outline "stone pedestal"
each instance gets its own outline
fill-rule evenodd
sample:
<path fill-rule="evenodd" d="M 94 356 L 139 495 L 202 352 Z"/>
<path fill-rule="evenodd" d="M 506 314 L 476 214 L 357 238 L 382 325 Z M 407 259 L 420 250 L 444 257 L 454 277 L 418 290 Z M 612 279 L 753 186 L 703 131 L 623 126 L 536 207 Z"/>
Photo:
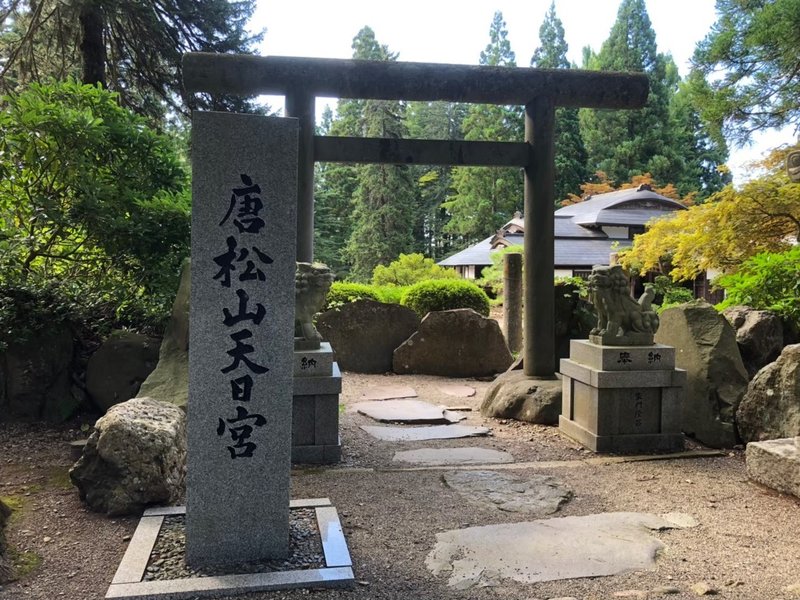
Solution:
<path fill-rule="evenodd" d="M 294 373 L 292 429 L 292 463 L 329 464 L 339 462 L 341 455 L 341 446 L 339 436 L 339 395 L 342 389 L 341 374 L 338 365 L 333 359 L 333 354 L 330 343 L 322 342 L 319 349 L 303 350 L 296 350 L 294 354 Z"/>
<path fill-rule="evenodd" d="M 571 340 L 569 358 L 560 361 L 563 387 L 562 413 L 559 419 L 559 430 L 595 452 L 670 452 L 682 450 L 684 442 L 680 424 L 681 410 L 681 398 L 686 382 L 686 371 L 675 368 L 675 351 L 673 347 L 657 344 L 646 346 L 603 346 L 584 340 Z"/>

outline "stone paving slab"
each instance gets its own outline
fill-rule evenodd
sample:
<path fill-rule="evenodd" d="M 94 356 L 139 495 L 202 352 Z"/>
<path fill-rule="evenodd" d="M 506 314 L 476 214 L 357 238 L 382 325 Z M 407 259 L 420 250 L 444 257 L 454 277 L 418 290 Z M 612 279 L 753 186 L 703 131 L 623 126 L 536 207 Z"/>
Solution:
<path fill-rule="evenodd" d="M 361 426 L 362 430 L 381 440 L 388 441 L 421 441 L 439 439 L 452 439 L 469 437 L 484 436 L 489 434 L 489 428 L 484 427 L 460 425 L 436 425 L 420 427 Z"/>
<path fill-rule="evenodd" d="M 438 533 L 435 547 L 425 559 L 426 566 L 434 575 L 449 574 L 449 587 L 462 590 L 477 586 L 507 585 L 509 580 L 524 583 L 614 575 L 629 571 L 654 568 L 657 555 L 666 545 L 652 535 L 651 531 L 676 528 L 674 521 L 668 521 L 654 514 L 621 512 L 540 520 L 529 522 L 474 527 Z"/>
<path fill-rule="evenodd" d="M 393 462 L 399 462 L 429 466 L 452 465 L 482 465 L 494 463 L 514 463 L 514 457 L 509 453 L 497 450 L 477 447 L 464 447 L 462 448 L 423 448 L 415 450 L 402 451 L 396 452 L 393 458 Z"/>
<path fill-rule="evenodd" d="M 362 392 L 362 400 L 387 400 L 392 399 L 415 398 L 418 396 L 417 392 L 409 386 L 388 385 L 386 386 L 378 386 L 368 388 Z"/>
<path fill-rule="evenodd" d="M 377 421 L 387 423 L 430 424 L 447 424 L 456 423 L 466 418 L 466 416 L 449 410 L 442 406 L 437 406 L 418 400 L 384 400 L 380 401 L 359 402 L 353 405 L 354 410 Z"/>
<path fill-rule="evenodd" d="M 561 506 L 572 498 L 572 491 L 552 476 L 535 474 L 527 477 L 487 470 L 445 472 L 444 479 L 447 485 L 464 496 L 470 501 L 488 504 L 502 511 L 526 514 L 535 517 L 543 517 L 557 512 Z"/>
<path fill-rule="evenodd" d="M 451 384 L 443 385 L 438 387 L 439 391 L 448 395 L 463 398 L 474 397 L 476 393 L 476 389 L 473 387 L 465 385 Z"/>

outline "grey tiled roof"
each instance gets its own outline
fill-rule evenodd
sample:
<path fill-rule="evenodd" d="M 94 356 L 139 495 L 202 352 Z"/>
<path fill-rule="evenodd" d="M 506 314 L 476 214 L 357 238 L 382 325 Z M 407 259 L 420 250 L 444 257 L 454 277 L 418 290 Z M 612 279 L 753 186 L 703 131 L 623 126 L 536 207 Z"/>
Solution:
<path fill-rule="evenodd" d="M 608 264 L 613 245 L 617 241 L 617 247 L 627 247 L 631 245 L 630 240 L 614 240 L 605 238 L 595 239 L 560 239 L 556 238 L 554 246 L 554 267 L 559 268 L 589 268 L 597 264 Z M 491 255 L 492 250 L 489 243 L 490 237 L 481 242 L 466 249 L 438 263 L 443 266 L 452 267 L 463 265 L 492 265 Z M 517 238 L 512 241 L 513 245 L 522 242 L 522 236 L 507 236 L 506 239 Z"/>
<path fill-rule="evenodd" d="M 554 248 L 554 268 L 590 268 L 594 265 L 609 265 L 609 255 L 615 251 L 612 247 L 617 248 L 629 247 L 633 243 L 629 240 L 595 239 L 580 240 L 576 239 L 555 239 Z"/>
<path fill-rule="evenodd" d="M 636 204 L 650 205 L 649 208 L 657 210 L 681 210 L 686 208 L 678 202 L 649 190 L 640 190 L 633 188 L 593 196 L 579 203 L 563 207 L 555 211 L 556 216 L 571 216 L 595 214 L 601 210 L 615 208 L 625 208 L 621 205 L 629 203 Z"/>
<path fill-rule="evenodd" d="M 440 266 L 451 267 L 463 265 L 491 265 L 492 261 L 489 257 L 489 253 L 491 249 L 491 243 L 493 236 L 485 239 L 443 260 L 438 262 Z"/>
<path fill-rule="evenodd" d="M 554 222 L 554 230 L 556 238 L 596 238 L 603 239 L 607 237 L 605 233 L 595 228 L 585 227 L 578 224 L 570 217 L 556 215 Z"/>
<path fill-rule="evenodd" d="M 580 203 L 564 207 L 555 211 L 554 236 L 555 268 L 589 268 L 596 264 L 608 264 L 613 245 L 620 248 L 630 246 L 632 241 L 624 239 L 609 239 L 599 226 L 642 226 L 655 218 L 666 216 L 685 207 L 677 202 L 646 189 L 628 189 L 595 196 Z M 492 265 L 490 255 L 492 242 L 497 236 L 492 236 L 440 262 L 444 266 L 477 265 Z M 505 234 L 504 238 L 510 245 L 523 244 L 524 234 Z M 505 229 L 512 225 L 524 228 L 524 221 L 518 217 L 506 224 Z"/>
<path fill-rule="evenodd" d="M 583 228 L 584 225 L 619 225 L 623 226 L 638 225 L 644 225 L 654 219 L 673 214 L 675 210 L 643 209 L 630 209 L 618 208 L 616 209 L 604 209 L 591 214 L 577 215 L 569 219 L 577 226 Z"/>

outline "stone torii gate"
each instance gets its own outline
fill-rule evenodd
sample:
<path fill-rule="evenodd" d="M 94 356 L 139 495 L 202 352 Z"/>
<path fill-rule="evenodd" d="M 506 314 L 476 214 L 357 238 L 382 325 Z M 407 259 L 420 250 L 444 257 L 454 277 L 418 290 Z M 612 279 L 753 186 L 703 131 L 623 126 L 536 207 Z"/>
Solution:
<path fill-rule="evenodd" d="M 531 378 L 552 378 L 554 374 L 555 331 L 554 300 L 554 115 L 557 106 L 615 109 L 640 109 L 647 100 L 648 86 L 646 75 L 576 70 L 558 70 L 383 61 L 192 53 L 183 57 L 183 81 L 186 91 L 248 96 L 261 94 L 284 95 L 286 116 L 299 118 L 297 261 L 313 261 L 314 201 L 314 162 L 321 161 L 365 163 L 418 164 L 474 166 L 516 166 L 524 169 L 525 270 L 524 283 L 524 373 Z M 489 142 L 332 137 L 315 135 L 315 100 L 316 96 L 358 99 L 440 101 L 525 106 L 525 142 Z"/>

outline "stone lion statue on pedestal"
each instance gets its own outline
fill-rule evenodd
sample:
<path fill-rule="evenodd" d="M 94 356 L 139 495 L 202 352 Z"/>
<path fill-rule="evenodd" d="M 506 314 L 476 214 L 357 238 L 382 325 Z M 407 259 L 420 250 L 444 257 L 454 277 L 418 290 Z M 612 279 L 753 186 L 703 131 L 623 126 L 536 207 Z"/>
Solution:
<path fill-rule="evenodd" d="M 321 337 L 313 323 L 314 316 L 324 307 L 328 292 L 334 279 L 334 275 L 327 266 L 321 263 L 314 263 L 298 262 L 295 280 L 295 350 L 308 350 L 320 348 Z"/>
<path fill-rule="evenodd" d="M 651 308 L 651 303 L 655 295 L 652 285 L 646 284 L 644 293 L 637 303 L 629 294 L 629 279 L 618 264 L 611 266 L 594 266 L 588 281 L 589 299 L 595 307 L 598 315 L 598 322 L 596 327 L 592 329 L 589 338 L 593 343 L 604 345 L 653 345 L 653 337 L 659 326 L 658 316 Z"/>

